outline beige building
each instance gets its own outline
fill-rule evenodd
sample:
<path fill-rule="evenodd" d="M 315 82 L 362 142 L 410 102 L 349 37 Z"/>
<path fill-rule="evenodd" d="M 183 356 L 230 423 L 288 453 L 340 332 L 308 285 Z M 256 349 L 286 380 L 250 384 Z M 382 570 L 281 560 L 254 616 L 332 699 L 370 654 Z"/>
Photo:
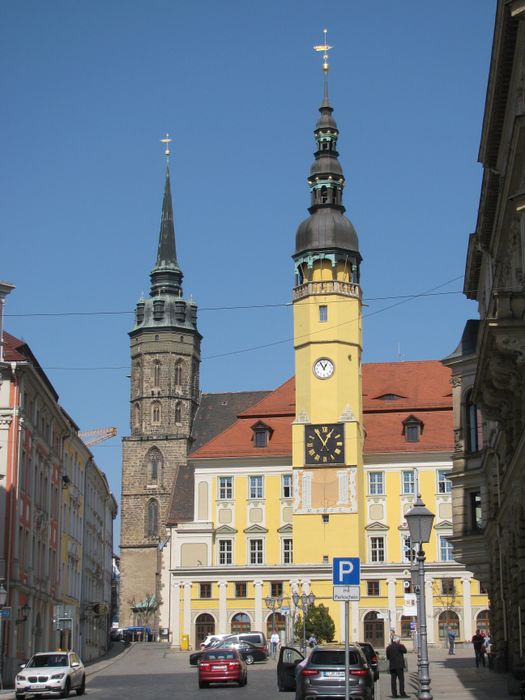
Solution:
<path fill-rule="evenodd" d="M 469 321 L 457 350 L 443 362 L 452 369 L 455 433 L 452 479 L 453 485 L 453 541 L 455 554 L 479 579 L 488 592 L 491 610 L 491 631 L 499 668 L 508 667 L 518 675 L 525 674 L 525 410 L 524 402 L 525 356 L 525 4 L 517 0 L 498 0 L 497 11 L 479 158 L 483 166 L 483 177 L 476 229 L 469 239 L 464 287 L 465 296 L 478 302 L 479 320 Z"/>

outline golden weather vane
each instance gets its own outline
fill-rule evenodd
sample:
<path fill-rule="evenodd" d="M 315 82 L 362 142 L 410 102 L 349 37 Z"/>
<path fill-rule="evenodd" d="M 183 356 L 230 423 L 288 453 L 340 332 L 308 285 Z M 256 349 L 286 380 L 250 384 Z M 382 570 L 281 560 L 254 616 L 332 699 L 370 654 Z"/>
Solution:
<path fill-rule="evenodd" d="M 168 132 L 165 137 L 165 138 L 160 139 L 160 142 L 164 143 L 166 145 L 165 148 L 165 153 L 168 163 L 169 161 L 169 157 L 171 153 L 169 144 L 174 140 L 170 138 Z"/>
<path fill-rule="evenodd" d="M 323 52 L 323 70 L 325 74 L 329 71 L 328 56 L 328 51 L 334 47 L 327 44 L 327 29 L 323 29 L 324 36 L 324 43 L 320 45 L 316 45 L 313 47 L 316 52 Z"/>

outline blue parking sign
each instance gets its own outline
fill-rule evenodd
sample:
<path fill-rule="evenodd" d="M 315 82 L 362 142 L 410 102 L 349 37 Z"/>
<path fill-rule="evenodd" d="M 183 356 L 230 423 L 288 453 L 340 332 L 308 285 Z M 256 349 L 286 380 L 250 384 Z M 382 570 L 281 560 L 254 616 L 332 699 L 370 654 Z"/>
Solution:
<path fill-rule="evenodd" d="M 333 567 L 332 571 L 333 575 L 333 585 L 336 586 L 355 586 L 360 584 L 360 559 L 357 557 L 338 557 L 333 559 Z"/>

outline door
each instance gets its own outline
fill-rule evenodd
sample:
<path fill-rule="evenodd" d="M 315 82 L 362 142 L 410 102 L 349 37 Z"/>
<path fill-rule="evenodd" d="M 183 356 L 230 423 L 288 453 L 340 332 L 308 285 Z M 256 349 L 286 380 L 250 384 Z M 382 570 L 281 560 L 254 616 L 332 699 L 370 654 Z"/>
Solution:
<path fill-rule="evenodd" d="M 385 648 L 384 637 L 384 619 L 377 619 L 378 613 L 375 611 L 371 611 L 365 615 L 364 622 L 364 641 L 370 643 L 375 649 L 380 648 Z"/>
<path fill-rule="evenodd" d="M 209 635 L 215 634 L 215 620 L 211 615 L 204 613 L 197 617 L 195 624 L 196 643 L 194 648 L 199 649 L 202 641 Z"/>
<path fill-rule="evenodd" d="M 281 647 L 279 657 L 277 668 L 278 686 L 279 690 L 296 690 L 296 680 L 295 676 L 297 665 L 306 657 L 298 650 L 291 647 Z"/>

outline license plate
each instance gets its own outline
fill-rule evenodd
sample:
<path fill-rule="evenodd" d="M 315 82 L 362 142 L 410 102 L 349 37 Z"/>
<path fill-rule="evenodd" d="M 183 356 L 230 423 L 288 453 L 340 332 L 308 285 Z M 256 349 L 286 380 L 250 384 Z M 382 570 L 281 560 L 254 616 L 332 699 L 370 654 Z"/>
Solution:
<path fill-rule="evenodd" d="M 343 672 L 345 671 L 325 671 L 321 673 L 323 677 L 336 678 L 344 678 L 345 673 Z"/>
<path fill-rule="evenodd" d="M 212 665 L 212 670 L 225 670 L 226 668 L 226 666 L 222 665 L 214 665 L 213 667 Z"/>

